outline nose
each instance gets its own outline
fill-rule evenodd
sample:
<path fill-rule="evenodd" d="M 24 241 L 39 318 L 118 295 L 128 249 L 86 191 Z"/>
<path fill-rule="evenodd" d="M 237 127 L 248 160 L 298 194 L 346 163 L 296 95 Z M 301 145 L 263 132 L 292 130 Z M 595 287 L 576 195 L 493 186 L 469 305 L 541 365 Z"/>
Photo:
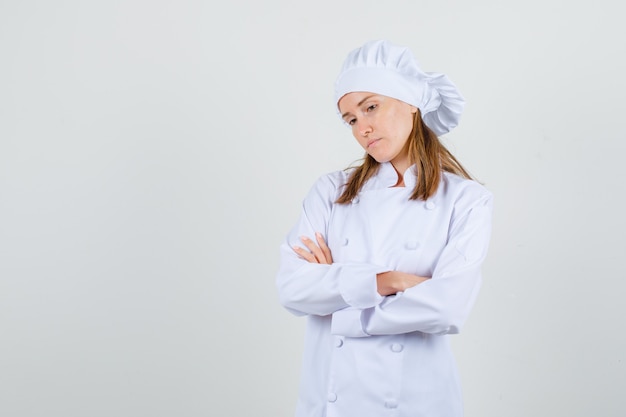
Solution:
<path fill-rule="evenodd" d="M 357 121 L 357 128 L 359 132 L 362 136 L 366 136 L 373 131 L 370 123 L 365 119 L 361 119 L 363 120 Z"/>

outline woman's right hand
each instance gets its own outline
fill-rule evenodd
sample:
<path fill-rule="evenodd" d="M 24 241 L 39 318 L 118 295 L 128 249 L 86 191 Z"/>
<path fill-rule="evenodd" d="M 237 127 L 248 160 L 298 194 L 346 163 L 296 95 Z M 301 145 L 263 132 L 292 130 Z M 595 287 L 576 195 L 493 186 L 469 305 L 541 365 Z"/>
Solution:
<path fill-rule="evenodd" d="M 389 271 L 383 273 L 377 274 L 377 289 L 379 294 L 383 296 L 392 295 L 417 285 L 431 278 L 428 277 L 423 277 L 398 271 Z"/>
<path fill-rule="evenodd" d="M 429 277 L 424 277 L 398 271 L 390 271 L 377 274 L 377 290 L 379 294 L 383 296 L 392 295 L 417 285 L 431 278 Z M 301 240 L 307 249 L 294 245 L 293 249 L 298 255 L 310 263 L 329 264 L 333 263 L 332 255 L 324 239 L 320 233 L 316 232 L 315 237 L 316 242 L 305 236 L 301 236 Z"/>

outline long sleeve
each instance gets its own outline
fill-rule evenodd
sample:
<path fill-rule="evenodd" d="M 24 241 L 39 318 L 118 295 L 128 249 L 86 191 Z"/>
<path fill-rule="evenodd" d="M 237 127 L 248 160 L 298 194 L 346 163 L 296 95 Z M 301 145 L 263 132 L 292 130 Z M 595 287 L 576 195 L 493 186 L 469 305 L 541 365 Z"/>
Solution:
<path fill-rule="evenodd" d="M 291 248 L 296 245 L 301 246 L 300 236 L 307 236 L 313 239 L 315 231 L 322 233 L 326 240 L 329 222 L 338 188 L 343 184 L 340 173 L 322 177 L 314 184 L 304 201 L 300 217 L 280 247 L 280 265 L 276 280 L 280 302 L 287 310 L 297 315 L 310 314 L 324 316 L 346 308 L 368 308 L 379 304 L 384 298 L 378 294 L 376 284 L 376 274 L 389 270 L 383 266 L 364 263 L 335 263 L 327 265 L 309 263 L 298 256 Z"/>
<path fill-rule="evenodd" d="M 458 333 L 465 321 L 475 301 L 481 282 L 481 266 L 487 252 L 491 232 L 492 200 L 491 194 L 487 192 L 464 207 L 459 207 L 460 212 L 451 219 L 447 242 L 435 264 L 431 279 L 394 296 L 386 297 L 384 301 L 375 306 L 364 308 L 347 308 L 333 314 L 332 323 L 332 333 L 352 337 L 362 337 L 371 335 L 398 334 L 416 331 L 435 334 Z"/>

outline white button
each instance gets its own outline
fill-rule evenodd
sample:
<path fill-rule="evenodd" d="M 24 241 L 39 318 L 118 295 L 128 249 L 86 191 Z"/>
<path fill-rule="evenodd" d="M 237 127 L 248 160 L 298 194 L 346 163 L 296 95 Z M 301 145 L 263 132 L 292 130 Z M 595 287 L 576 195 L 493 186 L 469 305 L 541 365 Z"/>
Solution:
<path fill-rule="evenodd" d="M 340 347 L 342 347 L 343 343 L 344 343 L 342 338 L 341 337 L 337 337 L 335 340 L 335 346 L 339 348 Z"/>
<path fill-rule="evenodd" d="M 429 200 L 430 201 L 427 201 L 425 205 L 426 209 L 431 210 L 435 208 L 435 204 L 434 202 Z"/>
<path fill-rule="evenodd" d="M 347 246 L 349 242 L 349 239 L 348 238 L 344 238 L 342 244 L 344 245 L 342 246 Z"/>
<path fill-rule="evenodd" d="M 359 197 L 355 197 L 352 201 L 352 204 L 358 204 L 360 200 L 359 201 Z"/>
<path fill-rule="evenodd" d="M 391 351 L 396 352 L 401 352 L 403 349 L 403 345 L 401 344 L 397 344 L 395 343 L 390 346 Z"/>
<path fill-rule="evenodd" d="M 337 399 L 337 395 L 334 393 L 329 393 L 327 398 L 328 400 L 328 402 L 335 402 Z"/>
<path fill-rule="evenodd" d="M 418 248 L 419 244 L 419 242 L 414 240 L 410 240 L 405 243 L 405 248 L 409 250 L 414 250 Z"/>
<path fill-rule="evenodd" d="M 385 407 L 390 409 L 394 409 L 397 408 L 398 404 L 396 400 L 394 399 L 389 399 L 385 401 Z"/>

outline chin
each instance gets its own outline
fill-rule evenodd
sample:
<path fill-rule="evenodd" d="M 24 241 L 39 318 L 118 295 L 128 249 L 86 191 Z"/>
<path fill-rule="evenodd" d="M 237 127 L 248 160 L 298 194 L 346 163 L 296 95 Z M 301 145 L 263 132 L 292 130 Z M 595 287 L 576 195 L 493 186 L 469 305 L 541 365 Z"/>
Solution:
<path fill-rule="evenodd" d="M 391 158 L 384 157 L 380 156 L 376 156 L 371 154 L 368 154 L 373 158 L 379 163 L 383 163 L 390 162 Z"/>

